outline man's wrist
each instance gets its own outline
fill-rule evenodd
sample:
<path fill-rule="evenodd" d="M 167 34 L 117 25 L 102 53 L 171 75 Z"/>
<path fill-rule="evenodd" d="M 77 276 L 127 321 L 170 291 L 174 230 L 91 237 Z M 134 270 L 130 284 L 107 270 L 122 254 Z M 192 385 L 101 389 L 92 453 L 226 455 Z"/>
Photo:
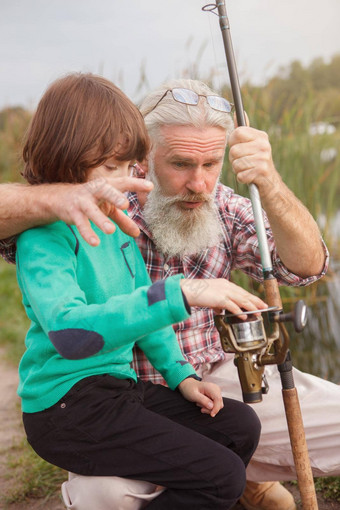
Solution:
<path fill-rule="evenodd" d="M 60 187 L 64 187 L 64 184 L 56 184 L 53 183 L 49 184 L 45 184 L 39 185 L 40 188 L 38 194 L 37 193 L 38 199 L 36 204 L 37 206 L 37 216 L 40 215 L 40 219 L 42 224 L 55 222 L 60 219 L 58 212 L 59 207 L 58 202 L 60 198 L 58 191 Z"/>

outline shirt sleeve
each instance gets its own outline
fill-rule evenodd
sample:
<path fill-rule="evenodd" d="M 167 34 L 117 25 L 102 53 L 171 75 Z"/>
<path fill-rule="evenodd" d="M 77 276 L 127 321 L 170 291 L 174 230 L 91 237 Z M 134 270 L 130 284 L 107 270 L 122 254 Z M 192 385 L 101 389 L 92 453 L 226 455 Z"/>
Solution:
<path fill-rule="evenodd" d="M 258 281 L 263 281 L 263 275 L 259 245 L 256 230 L 252 208 L 250 200 L 246 198 L 234 195 L 231 200 L 232 208 L 234 210 L 233 227 L 231 236 L 232 240 L 233 260 L 233 269 L 239 269 Z M 325 263 L 323 269 L 320 274 L 304 278 L 297 275 L 288 270 L 281 260 L 277 251 L 272 231 L 265 211 L 263 211 L 264 222 L 269 249 L 272 261 L 274 275 L 280 285 L 287 286 L 306 286 L 316 281 L 325 275 L 327 271 L 329 263 L 329 254 L 326 246 L 321 238 L 325 255 Z"/>
<path fill-rule="evenodd" d="M 13 236 L 5 239 L 0 239 L 0 256 L 7 262 L 13 264 L 15 264 L 16 247 L 16 242 L 17 236 Z"/>

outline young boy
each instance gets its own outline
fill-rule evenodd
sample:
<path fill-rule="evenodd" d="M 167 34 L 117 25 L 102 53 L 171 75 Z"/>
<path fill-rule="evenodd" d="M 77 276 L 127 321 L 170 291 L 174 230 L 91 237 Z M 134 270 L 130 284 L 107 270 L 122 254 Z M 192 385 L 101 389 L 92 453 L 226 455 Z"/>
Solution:
<path fill-rule="evenodd" d="M 231 508 L 242 494 L 245 483 L 245 468 L 256 448 L 261 425 L 252 409 L 239 402 L 223 398 L 217 385 L 201 382 L 188 362 L 183 358 L 171 325 L 188 317 L 191 305 L 231 309 L 227 293 L 231 288 L 223 280 L 185 281 L 180 274 L 151 285 L 143 260 L 133 240 L 117 228 L 111 237 L 94 228 L 101 242 L 97 247 L 89 247 L 75 228 L 60 221 L 50 225 L 30 229 L 19 236 L 17 243 L 17 277 L 31 326 L 26 337 L 26 350 L 19 367 L 20 382 L 18 392 L 22 400 L 23 420 L 29 443 L 42 458 L 73 473 L 84 475 L 125 477 L 161 485 L 167 489 L 149 504 L 149 509 L 213 508 L 217 510 Z M 144 160 L 149 148 L 149 141 L 141 115 L 124 94 L 108 80 L 92 75 L 77 74 L 67 76 L 53 83 L 45 93 L 32 120 L 24 149 L 25 177 L 30 184 L 57 182 L 88 182 L 88 186 L 100 186 L 102 175 L 126 176 L 133 160 Z M 169 388 L 140 381 L 131 367 L 132 349 L 136 343 L 167 381 Z M 262 309 L 266 304 L 245 292 L 245 309 Z"/>

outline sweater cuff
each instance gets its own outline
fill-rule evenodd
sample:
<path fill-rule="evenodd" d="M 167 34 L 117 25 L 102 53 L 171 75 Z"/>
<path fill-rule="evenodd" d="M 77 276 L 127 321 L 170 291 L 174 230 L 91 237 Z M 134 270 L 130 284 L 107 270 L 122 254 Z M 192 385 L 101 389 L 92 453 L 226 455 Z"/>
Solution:
<path fill-rule="evenodd" d="M 195 375 L 195 371 L 191 364 L 185 360 L 181 360 L 176 363 L 176 367 L 165 377 L 167 383 L 170 389 L 175 390 L 181 382 L 185 379 L 190 376 Z"/>
<path fill-rule="evenodd" d="M 170 311 L 173 318 L 173 323 L 177 323 L 186 319 L 190 316 L 191 312 L 190 306 L 184 298 L 180 284 L 180 280 L 185 277 L 181 274 L 171 276 L 165 280 L 165 288 L 166 298 L 168 302 Z"/>
<path fill-rule="evenodd" d="M 201 380 L 203 379 L 196 374 L 192 374 L 188 376 L 187 375 L 186 379 L 188 378 L 192 378 L 199 381 L 203 381 Z"/>

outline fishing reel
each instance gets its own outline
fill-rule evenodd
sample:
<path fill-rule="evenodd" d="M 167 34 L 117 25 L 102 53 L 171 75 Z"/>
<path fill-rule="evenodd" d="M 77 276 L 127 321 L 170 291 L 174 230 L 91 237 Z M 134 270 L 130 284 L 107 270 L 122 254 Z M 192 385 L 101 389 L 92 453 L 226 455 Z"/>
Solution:
<path fill-rule="evenodd" d="M 307 323 L 307 307 L 303 301 L 299 300 L 295 305 L 293 312 L 284 314 L 277 306 L 251 312 L 247 311 L 237 314 L 215 315 L 215 324 L 219 332 L 223 350 L 227 353 L 235 353 L 234 362 L 237 368 L 242 390 L 243 399 L 244 403 L 256 403 L 262 401 L 262 395 L 268 393 L 269 387 L 264 372 L 265 365 L 276 364 L 280 365 L 285 361 L 289 346 L 289 336 L 283 322 L 293 322 L 295 332 L 301 332 Z M 270 331 L 267 335 L 262 314 L 267 314 Z M 241 320 L 239 315 L 247 315 L 247 320 Z"/>

